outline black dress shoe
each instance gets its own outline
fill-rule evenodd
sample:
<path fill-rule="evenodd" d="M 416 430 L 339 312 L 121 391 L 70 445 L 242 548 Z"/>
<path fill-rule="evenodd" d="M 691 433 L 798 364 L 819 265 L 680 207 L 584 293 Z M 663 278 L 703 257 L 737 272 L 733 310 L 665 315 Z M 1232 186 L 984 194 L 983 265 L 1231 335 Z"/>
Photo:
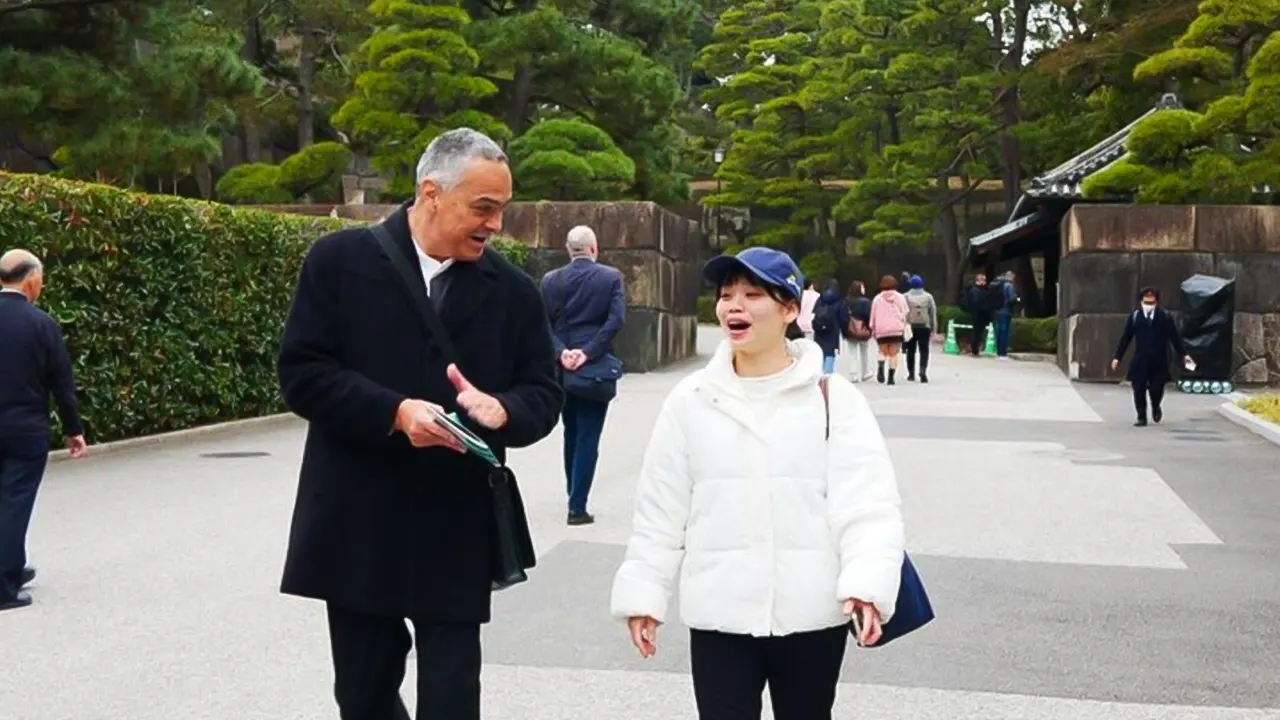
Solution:
<path fill-rule="evenodd" d="M 31 605 L 33 601 L 31 595 L 26 592 L 19 592 L 13 598 L 6 601 L 0 602 L 0 611 L 26 607 Z"/>
<path fill-rule="evenodd" d="M 1134 424 L 1135 427 L 1144 427 L 1148 425 L 1147 419 L 1143 418 L 1139 418 Z"/>
<path fill-rule="evenodd" d="M 22 570 L 20 577 L 19 588 L 23 587 L 32 582 L 36 578 L 37 572 L 35 567 L 27 567 Z"/>
<path fill-rule="evenodd" d="M 1157 424 L 1161 422 L 1163 417 L 1162 409 L 1157 406 L 1152 409 L 1152 417 L 1153 421 Z"/>
<path fill-rule="evenodd" d="M 583 512 L 585 513 L 577 514 L 570 513 L 567 518 L 567 524 L 571 526 L 588 525 L 594 523 L 594 518 L 591 514 Z"/>

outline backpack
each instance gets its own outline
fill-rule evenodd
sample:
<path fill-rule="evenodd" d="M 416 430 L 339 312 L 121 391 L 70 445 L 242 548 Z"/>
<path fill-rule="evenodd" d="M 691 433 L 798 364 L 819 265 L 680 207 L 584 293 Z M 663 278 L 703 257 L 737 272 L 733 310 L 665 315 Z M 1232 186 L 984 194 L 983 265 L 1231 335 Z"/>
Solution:
<path fill-rule="evenodd" d="M 931 321 L 931 315 L 929 311 L 929 296 L 923 293 L 909 293 L 905 295 L 908 304 L 908 308 L 907 320 L 908 324 L 918 326 L 929 325 Z"/>
<path fill-rule="evenodd" d="M 1006 285 L 1006 281 L 1001 281 L 988 284 L 986 297 L 988 310 L 994 312 L 1005 309 L 1007 303 L 1004 286 Z"/>
<path fill-rule="evenodd" d="M 819 303 L 813 319 L 812 326 L 815 335 L 827 335 L 835 326 L 835 306 L 831 303 Z"/>

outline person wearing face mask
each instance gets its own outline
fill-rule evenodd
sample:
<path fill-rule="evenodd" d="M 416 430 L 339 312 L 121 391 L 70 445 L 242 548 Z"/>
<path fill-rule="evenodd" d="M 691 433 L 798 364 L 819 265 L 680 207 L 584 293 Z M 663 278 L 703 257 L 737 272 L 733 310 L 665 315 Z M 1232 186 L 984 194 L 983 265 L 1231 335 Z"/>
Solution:
<path fill-rule="evenodd" d="M 895 611 L 905 533 L 895 472 L 881 430 L 865 398 L 842 375 L 823 376 L 823 352 L 814 342 L 786 340 L 786 328 L 799 313 L 804 279 L 789 255 L 755 246 L 735 256 L 716 256 L 703 267 L 704 277 L 718 288 L 717 318 L 725 336 L 707 365 L 680 382 L 664 401 L 645 454 L 636 494 L 633 529 L 611 593 L 611 613 L 626 621 L 632 642 L 644 658 L 655 655 L 658 627 L 671 619 L 670 602 L 679 573 L 680 619 L 690 630 L 691 667 L 696 707 L 700 720 L 759 719 L 766 685 L 776 718 L 830 719 L 853 613 L 859 616 L 862 644 L 874 643 Z"/>
<path fill-rule="evenodd" d="M 1194 363 L 1185 350 L 1172 315 L 1159 306 L 1160 294 L 1153 286 L 1139 291 L 1140 307 L 1128 318 L 1111 366 L 1113 371 L 1117 369 L 1130 343 L 1134 343 L 1134 352 L 1126 371 L 1126 377 L 1132 384 L 1134 403 L 1137 419 L 1134 424 L 1139 427 L 1147 425 L 1147 398 L 1150 397 L 1151 420 L 1159 424 L 1163 417 L 1161 403 L 1164 392 L 1164 384 L 1170 380 L 1167 348 L 1171 346 L 1187 367 L 1194 367 Z"/>

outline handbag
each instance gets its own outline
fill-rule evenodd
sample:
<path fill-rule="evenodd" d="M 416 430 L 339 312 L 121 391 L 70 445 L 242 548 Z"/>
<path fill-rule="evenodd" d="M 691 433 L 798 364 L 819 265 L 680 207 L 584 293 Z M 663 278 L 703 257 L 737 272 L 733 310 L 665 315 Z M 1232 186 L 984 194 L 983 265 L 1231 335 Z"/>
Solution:
<path fill-rule="evenodd" d="M 900 585 L 897 597 L 895 613 L 889 621 L 881 625 L 881 637 L 871 645 L 859 647 L 881 647 L 922 627 L 932 621 L 935 616 L 927 593 L 920 577 L 908 555 L 904 551 Z M 826 432 L 825 436 L 829 440 L 830 428 L 830 415 L 828 377 L 823 376 L 819 381 L 826 413 Z M 856 629 L 851 619 L 848 625 L 850 634 L 856 638 Z"/>
<path fill-rule="evenodd" d="M 496 591 L 528 580 L 526 570 L 536 566 L 536 556 L 525 509 L 514 473 L 506 465 L 489 468 L 488 479 L 492 500 L 492 530 L 494 542 L 490 545 L 490 570 L 491 588 Z M 372 233 L 396 270 L 398 278 L 415 300 L 414 306 L 426 330 L 444 354 L 446 361 L 461 368 L 452 343 L 424 289 L 419 291 L 414 281 L 414 273 L 403 253 L 396 246 L 384 225 L 377 224 L 370 227 Z"/>
<path fill-rule="evenodd" d="M 561 384 L 566 393 L 588 400 L 606 403 L 614 399 L 617 394 L 617 382 L 622 377 L 623 366 L 622 361 L 611 353 L 606 353 L 598 357 L 590 359 L 576 370 L 570 371 L 559 365 Z M 567 323 L 564 318 L 567 294 L 566 281 L 562 280 L 560 284 L 560 306 L 559 321 L 567 332 Z"/>
<path fill-rule="evenodd" d="M 849 337 L 856 341 L 866 341 L 871 339 L 872 335 L 870 328 L 866 322 L 858 318 L 851 318 L 849 323 L 848 330 Z"/>

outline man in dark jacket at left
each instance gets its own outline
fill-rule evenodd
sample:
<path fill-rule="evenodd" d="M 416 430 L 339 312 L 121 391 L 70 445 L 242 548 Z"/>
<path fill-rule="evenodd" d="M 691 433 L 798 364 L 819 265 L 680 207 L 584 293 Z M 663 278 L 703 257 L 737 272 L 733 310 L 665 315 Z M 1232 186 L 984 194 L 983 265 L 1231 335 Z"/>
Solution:
<path fill-rule="evenodd" d="M 318 240 L 306 256 L 280 344 L 279 377 L 286 406 L 309 422 L 281 591 L 326 602 L 337 702 L 342 720 L 388 720 L 408 717 L 399 695 L 411 640 L 405 621 L 413 622 L 417 649 L 418 720 L 473 720 L 480 717 L 481 625 L 490 619 L 493 516 L 488 464 L 463 449 L 433 418 L 433 411 L 453 412 L 503 460 L 507 448 L 530 446 L 554 430 L 563 404 L 544 304 L 533 280 L 485 244 L 499 229 L 513 187 L 505 154 L 491 139 L 471 129 L 446 131 L 429 145 L 418 164 L 416 196 L 382 223 L 393 245 L 413 267 L 408 288 L 369 227 L 345 229 Z M 436 340 L 413 301 L 425 292 L 450 342 Z M 452 345 L 457 365 L 446 360 L 445 345 Z"/>
<path fill-rule="evenodd" d="M 70 358 L 57 321 L 35 305 L 43 290 L 43 265 L 34 253 L 16 248 L 0 255 L 0 611 L 30 606 L 33 597 L 22 588 L 34 579 L 37 571 L 26 564 L 26 538 L 39 486 L 43 479 L 51 443 L 51 429 L 49 425 L 49 396 L 55 397 L 71 457 L 82 457 L 86 444 L 78 412 Z"/>

